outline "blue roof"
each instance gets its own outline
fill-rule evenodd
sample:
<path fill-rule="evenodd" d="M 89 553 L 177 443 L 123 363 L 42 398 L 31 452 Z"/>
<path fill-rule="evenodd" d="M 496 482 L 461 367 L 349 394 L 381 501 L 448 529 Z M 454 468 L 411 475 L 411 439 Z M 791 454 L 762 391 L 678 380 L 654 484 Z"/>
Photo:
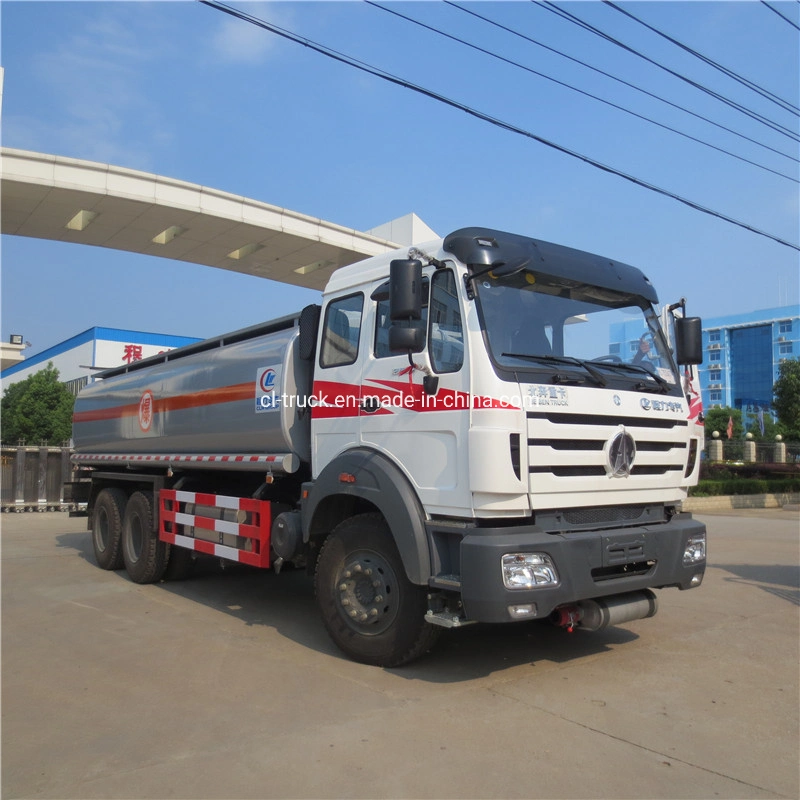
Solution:
<path fill-rule="evenodd" d="M 96 326 L 89 329 L 23 360 L 0 373 L 0 378 L 9 377 L 23 370 L 39 364 L 45 365 L 55 357 L 90 341 L 99 340 L 126 342 L 175 348 L 201 341 L 201 338 L 101 327 Z"/>
<path fill-rule="evenodd" d="M 755 324 L 800 317 L 800 304 L 791 305 L 722 316 L 714 318 L 703 319 L 703 329 L 716 328 L 723 328 L 749 324 Z"/>

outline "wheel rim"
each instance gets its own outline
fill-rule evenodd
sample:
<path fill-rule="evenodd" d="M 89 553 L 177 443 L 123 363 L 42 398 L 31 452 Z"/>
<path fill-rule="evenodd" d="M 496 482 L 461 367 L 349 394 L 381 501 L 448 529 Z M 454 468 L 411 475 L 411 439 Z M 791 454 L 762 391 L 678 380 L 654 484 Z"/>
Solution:
<path fill-rule="evenodd" d="M 107 510 L 100 508 L 98 512 L 95 528 L 95 539 L 99 552 L 105 552 L 108 547 L 110 536 L 110 525 Z"/>
<path fill-rule="evenodd" d="M 364 551 L 350 554 L 336 576 L 336 594 L 339 613 L 352 629 L 362 635 L 377 635 L 387 630 L 396 618 L 400 601 L 398 581 L 394 571 L 389 563 L 377 553 Z"/>

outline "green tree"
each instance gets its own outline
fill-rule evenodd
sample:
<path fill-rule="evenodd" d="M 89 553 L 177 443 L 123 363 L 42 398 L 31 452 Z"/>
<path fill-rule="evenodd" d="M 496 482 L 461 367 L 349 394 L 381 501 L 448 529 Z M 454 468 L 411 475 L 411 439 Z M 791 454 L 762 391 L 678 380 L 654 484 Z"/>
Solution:
<path fill-rule="evenodd" d="M 778 378 L 773 387 L 773 407 L 778 415 L 778 419 L 787 439 L 794 441 L 800 440 L 800 359 L 787 359 L 780 364 Z"/>
<path fill-rule="evenodd" d="M 64 385 L 59 382 L 59 372 L 50 361 L 47 367 L 8 387 L 4 393 L 0 405 L 2 416 L 2 442 L 16 446 L 21 440 L 28 444 L 37 445 L 44 442 L 57 446 L 71 438 L 71 425 L 74 397 Z"/>
<path fill-rule="evenodd" d="M 741 440 L 744 435 L 741 410 L 728 407 L 722 407 L 720 408 L 710 408 L 705 413 L 705 423 L 704 421 L 705 434 L 707 441 L 711 439 L 713 431 L 718 431 L 722 440 L 727 441 L 727 432 L 729 420 L 733 419 L 733 431 L 732 440 Z"/>
<path fill-rule="evenodd" d="M 774 421 L 771 414 L 765 411 L 763 415 L 764 427 L 764 435 L 761 434 L 761 425 L 756 417 L 751 417 L 747 426 L 747 432 L 751 433 L 757 442 L 773 443 L 775 439 L 776 434 L 783 434 L 784 428 Z"/>

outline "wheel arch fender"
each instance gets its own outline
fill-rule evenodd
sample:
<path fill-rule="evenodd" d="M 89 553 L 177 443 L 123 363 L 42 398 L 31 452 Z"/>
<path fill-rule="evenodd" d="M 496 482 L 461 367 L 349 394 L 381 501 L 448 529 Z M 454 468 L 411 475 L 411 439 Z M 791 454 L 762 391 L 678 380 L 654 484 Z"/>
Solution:
<path fill-rule="evenodd" d="M 404 473 L 386 456 L 368 448 L 355 448 L 339 455 L 328 464 L 312 484 L 302 506 L 302 524 L 305 541 L 327 535 L 338 523 L 351 516 L 374 509 L 385 519 L 397 547 L 408 578 L 413 584 L 426 585 L 431 574 L 430 550 L 426 530 L 424 511 L 414 488 Z M 343 474 L 349 477 L 342 481 Z"/>

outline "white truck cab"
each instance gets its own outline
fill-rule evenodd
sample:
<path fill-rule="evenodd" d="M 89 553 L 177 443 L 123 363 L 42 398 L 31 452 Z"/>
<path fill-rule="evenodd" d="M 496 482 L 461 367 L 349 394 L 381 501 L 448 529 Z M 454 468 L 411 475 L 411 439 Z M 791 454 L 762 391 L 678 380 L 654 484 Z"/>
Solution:
<path fill-rule="evenodd" d="M 672 354 L 654 306 L 658 296 L 647 278 L 634 268 L 571 249 L 497 231 L 465 229 L 413 249 L 409 258 L 381 257 L 339 271 L 328 286 L 322 311 L 311 428 L 314 470 L 304 514 L 313 541 L 318 498 L 322 507 L 337 488 L 378 508 L 400 550 L 408 578 L 429 592 L 428 622 L 445 626 L 546 617 L 567 607 L 566 622 L 597 611 L 597 597 L 610 597 L 617 619 L 654 614 L 655 602 L 649 587 L 675 585 L 687 590 L 703 580 L 704 528 L 679 508 L 697 477 L 703 435 L 696 404 L 690 404 L 678 366 L 699 363 L 699 319 L 676 319 L 677 353 Z M 344 601 L 351 627 L 358 629 L 358 617 L 374 610 L 334 591 L 331 602 Z M 636 331 L 636 352 L 623 352 L 632 331 Z M 703 558 L 685 556 L 703 549 Z"/>

